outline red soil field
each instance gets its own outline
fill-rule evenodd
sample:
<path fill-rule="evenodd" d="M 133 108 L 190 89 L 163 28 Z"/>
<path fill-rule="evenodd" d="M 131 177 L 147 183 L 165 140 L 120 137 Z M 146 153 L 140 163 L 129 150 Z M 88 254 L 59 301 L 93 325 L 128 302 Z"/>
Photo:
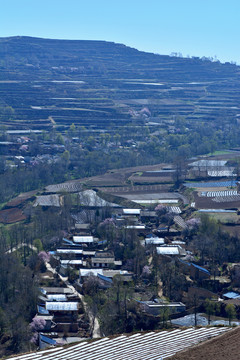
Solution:
<path fill-rule="evenodd" d="M 18 222 L 26 219 L 26 217 L 23 213 L 21 209 L 17 208 L 10 208 L 12 209 L 8 209 L 2 210 L 0 212 L 0 221 L 1 223 L 8 224 Z"/>

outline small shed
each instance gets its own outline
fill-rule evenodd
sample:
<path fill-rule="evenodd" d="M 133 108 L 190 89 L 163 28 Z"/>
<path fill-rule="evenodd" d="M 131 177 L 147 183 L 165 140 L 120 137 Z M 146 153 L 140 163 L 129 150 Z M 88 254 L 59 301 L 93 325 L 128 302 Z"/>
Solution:
<path fill-rule="evenodd" d="M 168 245 L 164 246 L 156 247 L 157 253 L 157 254 L 161 255 L 178 256 L 182 256 L 186 255 L 186 251 L 180 245 L 170 246 L 172 245 L 166 246 Z"/>
<path fill-rule="evenodd" d="M 94 239 L 93 236 L 73 236 L 73 242 L 79 244 L 90 244 L 94 243 Z"/>
<path fill-rule="evenodd" d="M 123 209 L 122 210 L 123 215 L 134 216 L 140 216 L 141 210 L 142 209 L 125 209 L 127 208 Z"/>
<path fill-rule="evenodd" d="M 145 243 L 146 247 L 148 245 L 152 245 L 156 246 L 159 245 L 163 245 L 165 242 L 164 238 L 160 238 L 152 235 L 151 237 L 146 237 L 145 239 Z"/>
<path fill-rule="evenodd" d="M 142 305 L 145 312 L 155 316 L 159 315 L 167 310 L 171 314 L 181 313 L 185 311 L 186 309 L 186 305 L 181 302 L 169 302 L 158 300 L 156 301 L 140 301 L 141 305 Z"/>
<path fill-rule="evenodd" d="M 223 294 L 223 298 L 227 300 L 232 299 L 240 299 L 240 294 L 232 291 L 228 292 Z"/>

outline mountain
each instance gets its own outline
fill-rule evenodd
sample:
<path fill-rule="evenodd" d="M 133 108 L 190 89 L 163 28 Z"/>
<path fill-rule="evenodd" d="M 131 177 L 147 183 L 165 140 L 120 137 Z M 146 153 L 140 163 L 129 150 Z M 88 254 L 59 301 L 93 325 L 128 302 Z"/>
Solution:
<path fill-rule="evenodd" d="M 46 128 L 52 125 L 53 119 L 58 127 L 68 126 L 72 123 L 95 128 L 106 128 L 124 125 L 127 122 L 131 121 L 133 112 L 138 111 L 147 106 L 151 113 L 151 121 L 158 123 L 170 121 L 175 117 L 180 115 L 189 122 L 208 121 L 216 122 L 228 120 L 237 120 L 240 108 L 240 84 L 239 77 L 240 71 L 238 66 L 228 63 L 212 62 L 206 59 L 172 57 L 143 52 L 123 45 L 105 41 L 65 40 L 56 40 L 27 37 L 0 38 L 0 110 L 1 122 L 10 127 Z"/>

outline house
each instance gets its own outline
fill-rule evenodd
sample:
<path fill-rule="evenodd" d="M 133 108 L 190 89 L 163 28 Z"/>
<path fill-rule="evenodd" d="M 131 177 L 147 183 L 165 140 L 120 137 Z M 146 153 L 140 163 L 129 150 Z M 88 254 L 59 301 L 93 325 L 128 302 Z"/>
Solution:
<path fill-rule="evenodd" d="M 126 270 L 114 270 L 104 269 L 103 271 L 103 275 L 108 277 L 111 278 L 112 278 L 117 275 L 120 276 L 122 281 L 124 282 L 128 282 L 133 280 L 133 273 L 129 272 Z"/>
<path fill-rule="evenodd" d="M 101 251 L 97 252 L 96 252 L 95 256 L 91 258 L 92 267 L 95 268 L 107 268 L 111 265 L 116 266 L 120 266 L 122 265 L 122 261 L 116 261 L 114 256 L 113 253 L 104 251 L 100 252 Z"/>
<path fill-rule="evenodd" d="M 169 227 L 160 225 L 157 230 L 158 230 L 159 233 L 168 233 L 168 228 Z"/>
<path fill-rule="evenodd" d="M 146 222 L 155 222 L 157 219 L 157 212 L 155 211 L 145 210 L 141 210 L 140 215 L 141 221 Z"/>
<path fill-rule="evenodd" d="M 83 258 L 87 258 L 95 256 L 96 252 L 95 250 L 90 251 L 92 250 L 83 250 L 83 254 L 82 252 Z"/>
<path fill-rule="evenodd" d="M 73 290 L 67 287 L 64 288 L 60 287 L 45 287 L 45 286 L 40 289 L 43 294 L 67 294 L 69 295 L 73 294 Z"/>
<path fill-rule="evenodd" d="M 200 266 L 193 263 L 191 263 L 190 268 L 190 275 L 192 279 L 196 280 L 200 280 L 207 279 L 211 276 L 210 272 L 206 269 Z"/>
<path fill-rule="evenodd" d="M 167 310 L 171 314 L 181 313 L 186 311 L 186 305 L 181 302 L 169 302 L 162 300 L 156 299 L 153 301 L 139 301 L 142 307 L 145 312 L 152 315 L 157 316 L 166 311 Z"/>
<path fill-rule="evenodd" d="M 240 294 L 232 291 L 226 293 L 225 294 L 224 292 L 223 297 L 225 300 L 236 299 L 240 300 Z"/>
<path fill-rule="evenodd" d="M 89 233 L 90 231 L 90 223 L 75 223 L 75 229 L 77 232 L 84 233 Z"/>
<path fill-rule="evenodd" d="M 90 268 L 92 269 L 86 269 L 80 268 L 79 271 L 79 278 L 81 283 L 84 279 L 85 278 L 89 276 L 97 276 L 99 274 L 103 275 L 103 270 L 101 269 L 96 269 Z"/>
<path fill-rule="evenodd" d="M 124 227 L 127 229 L 131 229 L 139 231 L 140 230 L 145 230 L 146 228 L 144 224 L 139 224 L 135 225 L 128 225 Z"/>
<path fill-rule="evenodd" d="M 142 209 L 128 209 L 124 208 L 126 209 L 122 209 L 122 214 L 125 216 L 140 216 L 141 210 Z"/>
<path fill-rule="evenodd" d="M 54 318 L 59 317 L 59 319 L 61 319 L 64 313 L 65 318 L 67 316 L 71 318 L 77 318 L 78 310 L 79 306 L 79 302 L 73 301 L 75 302 L 69 302 L 71 301 L 66 302 L 62 301 L 47 301 L 45 305 L 46 310 L 48 310 L 50 314 L 54 314 Z"/>
<path fill-rule="evenodd" d="M 112 279 L 108 277 L 98 273 L 97 275 L 98 281 L 99 279 L 99 284 L 100 288 L 105 289 L 109 288 L 113 285 L 113 281 Z"/>
<path fill-rule="evenodd" d="M 157 254 L 161 255 L 178 256 L 184 256 L 186 255 L 186 251 L 179 245 L 167 245 L 163 246 L 157 247 L 156 246 Z"/>
<path fill-rule="evenodd" d="M 132 281 L 132 276 L 134 275 L 126 270 L 117 270 L 101 269 L 103 268 L 97 269 L 92 269 L 94 268 L 90 269 L 81 269 L 79 270 L 79 274 L 80 282 L 83 282 L 85 277 L 90 276 L 95 276 L 100 278 L 99 275 L 105 277 L 109 279 L 113 279 L 113 277 L 117 275 L 121 277 L 121 279 L 123 282 L 127 282 Z"/>
<path fill-rule="evenodd" d="M 146 247 L 148 245 L 152 245 L 156 246 L 163 245 L 165 242 L 164 238 L 160 238 L 156 236 L 155 236 L 152 234 L 148 235 L 145 239 L 145 243 Z"/>
<path fill-rule="evenodd" d="M 57 249 L 55 253 L 61 257 L 63 257 L 63 256 L 68 258 L 72 257 L 77 258 L 81 258 L 83 254 L 83 250 L 82 249 L 72 248 L 67 248 L 59 249 L 61 248 Z"/>
<path fill-rule="evenodd" d="M 66 260 L 60 260 L 61 265 L 66 266 L 71 266 L 77 268 L 82 267 L 80 266 L 85 266 L 87 265 L 86 261 L 81 260 L 77 259 L 66 259 L 68 260 L 64 259 Z"/>
<path fill-rule="evenodd" d="M 73 242 L 76 244 L 80 245 L 84 244 L 91 245 L 98 240 L 92 236 L 73 236 Z"/>
<path fill-rule="evenodd" d="M 190 277 L 195 280 L 200 280 L 209 279 L 211 275 L 209 271 L 203 267 L 191 262 L 188 262 L 181 259 L 179 259 L 179 261 L 185 273 L 190 274 Z"/>
<path fill-rule="evenodd" d="M 52 339 L 51 338 L 40 333 L 39 336 L 39 346 L 40 350 L 42 350 L 49 347 L 55 346 L 57 344 L 56 340 Z"/>
<path fill-rule="evenodd" d="M 37 304 L 38 314 L 41 315 L 49 315 L 49 311 L 45 309 L 45 307 L 38 305 Z"/>
<path fill-rule="evenodd" d="M 68 301 L 67 296 L 64 294 L 47 294 L 46 297 L 47 295 L 47 300 L 50 301 Z"/>

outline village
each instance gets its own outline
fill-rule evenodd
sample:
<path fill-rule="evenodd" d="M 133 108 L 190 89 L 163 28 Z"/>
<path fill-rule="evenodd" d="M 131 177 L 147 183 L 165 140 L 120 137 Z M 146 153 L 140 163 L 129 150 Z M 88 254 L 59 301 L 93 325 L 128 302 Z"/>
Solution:
<path fill-rule="evenodd" d="M 23 66 L 20 74 L 16 70 L 13 81 L 4 78 L 0 84 L 0 91 L 2 99 L 0 137 L 0 188 L 5 190 L 0 192 L 1 302 L 0 323 L 0 357 L 26 351 L 44 349 L 47 359 L 49 346 L 67 353 L 69 344 L 80 342 L 79 348 L 97 348 L 115 358 L 115 351 L 121 351 L 121 344 L 130 344 L 126 354 L 134 350 L 146 359 L 142 343 L 158 359 L 216 335 L 222 334 L 239 325 L 240 319 L 240 198 L 239 99 L 232 82 L 238 87 L 238 71 L 235 65 L 228 63 L 224 65 L 195 58 L 187 60 L 194 68 L 187 66 L 186 59 L 161 57 L 161 63 L 164 73 L 159 73 L 159 58 L 145 54 L 141 65 L 135 65 L 135 49 L 126 48 L 126 73 L 115 62 L 115 52 L 123 50 L 118 45 L 99 43 L 104 52 L 94 63 L 93 67 L 103 64 L 103 73 L 85 67 L 81 55 L 89 61 L 92 53 L 80 46 L 79 64 L 76 68 L 50 62 L 33 69 L 45 72 L 33 77 L 31 67 Z M 104 65 L 114 58 L 114 65 Z M 69 356 L 76 356 L 69 346 Z M 224 73 L 226 86 L 221 85 Z M 155 65 L 149 69 L 150 58 Z M 162 353 L 155 349 L 157 343 Z M 136 70 L 136 79 L 131 78 Z M 50 45 L 46 54 L 52 51 Z"/>
<path fill-rule="evenodd" d="M 46 252 L 46 271 L 41 276 L 37 313 L 33 321 L 32 329 L 37 343 L 41 349 L 55 344 L 65 344 L 83 339 L 133 331 L 203 325 L 238 325 L 240 309 L 240 280 L 239 276 L 240 262 L 238 248 L 239 211 L 238 207 L 240 196 L 235 166 L 228 166 L 229 158 L 239 155 L 236 150 L 219 155 L 196 159 L 190 162 L 181 176 L 186 179 L 178 189 L 173 187 L 173 176 L 178 170 L 173 166 L 165 164 L 111 171 L 102 176 L 92 177 L 86 181 L 74 180 L 59 184 L 47 186 L 42 193 L 34 197 L 33 208 L 56 209 L 56 217 L 67 204 L 71 217 L 64 235 L 52 249 Z"/>
<path fill-rule="evenodd" d="M 136 158 L 140 157 L 144 141 L 148 143 L 149 134 L 156 133 L 156 126 L 147 128 L 145 132 L 133 131 L 121 139 L 121 134 L 114 138 L 105 132 L 79 129 L 72 125 L 68 132 L 12 131 L 2 130 L 2 140 L 0 147 L 4 161 L 3 173 L 18 171 L 18 179 L 22 176 L 27 191 L 4 203 L 0 211 L 0 222 L 7 228 L 18 226 L 28 230 L 29 234 L 24 241 L 10 235 L 9 253 L 15 254 L 32 269 L 37 277 L 39 290 L 35 315 L 30 324 L 32 344 L 42 349 L 49 346 L 67 344 L 85 339 L 98 338 L 102 336 L 140 331 L 211 325 L 225 326 L 239 324 L 240 308 L 240 275 L 239 238 L 240 216 L 239 212 L 240 190 L 238 182 L 239 176 L 239 149 L 235 148 L 192 157 L 180 153 L 178 161 L 149 165 L 140 165 L 108 170 L 104 173 L 100 169 L 99 174 L 61 182 L 65 173 L 74 173 L 77 163 L 74 159 L 74 152 L 82 156 L 92 152 L 108 154 L 112 152 L 133 153 Z M 24 174 L 41 170 L 41 188 L 31 189 L 38 184 L 27 182 Z M 165 124 L 165 136 L 178 138 L 177 128 L 172 121 Z M 47 166 L 58 174 L 59 180 L 51 184 L 51 175 L 47 178 Z M 150 113 L 145 109 L 141 114 L 146 114 L 145 121 L 149 121 Z M 26 230 L 17 230 L 20 234 Z M 33 224 L 33 231 L 28 224 Z"/>

